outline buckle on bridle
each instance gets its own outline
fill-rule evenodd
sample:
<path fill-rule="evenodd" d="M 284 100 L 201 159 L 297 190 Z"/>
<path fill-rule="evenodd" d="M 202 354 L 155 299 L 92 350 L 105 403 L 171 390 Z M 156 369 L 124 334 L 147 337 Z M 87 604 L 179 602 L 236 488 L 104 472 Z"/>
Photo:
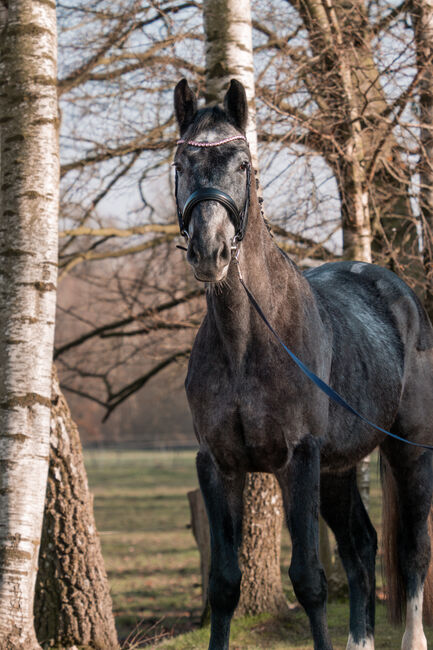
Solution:
<path fill-rule="evenodd" d="M 238 260 L 240 249 L 240 241 L 237 234 L 236 233 L 231 242 L 230 251 L 231 249 L 231 258 L 237 262 Z"/>

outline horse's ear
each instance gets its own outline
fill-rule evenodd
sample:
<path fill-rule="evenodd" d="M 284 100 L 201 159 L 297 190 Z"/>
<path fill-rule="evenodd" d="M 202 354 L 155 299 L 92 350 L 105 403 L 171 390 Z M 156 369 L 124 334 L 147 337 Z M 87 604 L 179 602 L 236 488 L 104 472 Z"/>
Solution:
<path fill-rule="evenodd" d="M 233 120 L 235 124 L 241 131 L 245 132 L 248 118 L 248 104 L 245 90 L 243 84 L 233 78 L 230 83 L 230 86 L 224 98 L 224 107 L 227 113 Z"/>
<path fill-rule="evenodd" d="M 181 135 L 183 134 L 192 122 L 197 110 L 197 101 L 195 95 L 191 90 L 186 79 L 183 79 L 177 83 L 174 93 L 174 103 L 175 111 Z"/>

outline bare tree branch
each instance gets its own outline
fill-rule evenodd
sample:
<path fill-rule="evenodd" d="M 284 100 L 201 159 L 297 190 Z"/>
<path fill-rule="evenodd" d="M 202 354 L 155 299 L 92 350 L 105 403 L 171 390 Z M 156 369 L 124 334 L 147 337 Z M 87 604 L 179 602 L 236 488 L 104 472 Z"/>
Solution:
<path fill-rule="evenodd" d="M 105 333 L 128 325 L 133 322 L 140 321 L 146 318 L 186 303 L 200 296 L 204 295 L 205 291 L 201 288 L 197 288 L 180 297 L 153 307 L 150 307 L 134 315 L 118 320 L 112 322 L 96 328 L 55 349 L 54 358 L 56 359 L 61 355 L 75 347 L 80 345 L 93 338 L 98 337 Z"/>

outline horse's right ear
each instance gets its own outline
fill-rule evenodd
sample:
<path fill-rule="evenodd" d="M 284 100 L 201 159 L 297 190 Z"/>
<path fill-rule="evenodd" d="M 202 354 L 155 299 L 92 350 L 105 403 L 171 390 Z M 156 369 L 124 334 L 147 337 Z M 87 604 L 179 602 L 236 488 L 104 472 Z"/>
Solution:
<path fill-rule="evenodd" d="M 235 79 L 232 79 L 228 90 L 224 99 L 224 107 L 229 116 L 231 117 L 237 127 L 244 133 L 247 125 L 248 117 L 248 104 L 244 85 Z"/>
<path fill-rule="evenodd" d="M 192 122 L 197 110 L 197 101 L 195 95 L 191 90 L 186 79 L 183 79 L 177 83 L 174 93 L 174 104 L 176 116 L 180 131 L 180 135 L 182 136 Z"/>

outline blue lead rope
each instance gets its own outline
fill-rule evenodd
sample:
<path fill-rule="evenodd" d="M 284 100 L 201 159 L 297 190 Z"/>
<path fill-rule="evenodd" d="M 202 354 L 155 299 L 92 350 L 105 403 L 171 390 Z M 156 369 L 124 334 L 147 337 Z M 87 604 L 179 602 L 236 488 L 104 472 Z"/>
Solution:
<path fill-rule="evenodd" d="M 352 406 L 345 401 L 343 397 L 334 390 L 307 367 L 285 344 L 269 322 L 263 312 L 253 295 L 247 287 L 243 279 L 237 258 L 235 258 L 237 265 L 240 281 L 251 303 L 268 328 L 293 361 L 312 382 L 329 397 L 335 402 L 373 428 L 393 438 L 410 445 L 430 450 L 433 450 L 433 446 L 427 444 L 417 443 L 403 438 L 380 427 L 355 410 Z"/>

